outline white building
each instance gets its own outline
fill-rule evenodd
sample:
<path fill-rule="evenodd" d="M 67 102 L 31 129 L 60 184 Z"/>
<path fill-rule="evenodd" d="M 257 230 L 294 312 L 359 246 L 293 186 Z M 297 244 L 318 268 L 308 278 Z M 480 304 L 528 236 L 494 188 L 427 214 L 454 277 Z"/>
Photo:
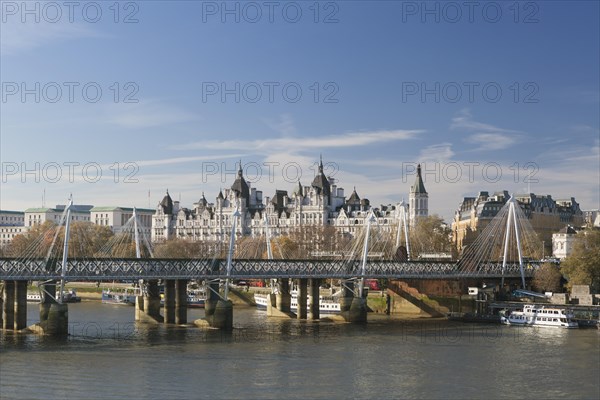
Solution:
<path fill-rule="evenodd" d="M 116 233 L 120 232 L 122 228 L 129 220 L 133 215 L 133 208 L 123 207 L 95 207 L 90 210 L 90 221 L 97 225 L 110 227 L 113 232 Z M 139 224 L 138 227 L 143 230 L 144 233 L 150 237 L 152 224 L 152 217 L 156 210 L 148 209 L 136 208 L 136 213 Z"/>
<path fill-rule="evenodd" d="M 567 226 L 561 230 L 557 233 L 552 234 L 552 240 L 553 256 L 561 260 L 565 258 L 571 254 L 575 240 L 577 232 L 572 226 Z"/>
<path fill-rule="evenodd" d="M 585 210 L 583 211 L 585 223 L 588 226 L 596 227 L 600 227 L 600 212 L 599 208 L 594 210 Z"/>
<path fill-rule="evenodd" d="M 24 226 L 24 222 L 25 218 L 24 216 L 24 212 L 18 211 L 0 210 L 0 227 L 11 226 Z"/>
<path fill-rule="evenodd" d="M 238 236 L 259 236 L 265 234 L 265 215 L 270 234 L 274 236 L 291 233 L 301 227 L 314 226 L 333 226 L 340 235 L 348 234 L 353 235 L 365 225 L 365 220 L 372 210 L 379 225 L 390 232 L 397 223 L 399 210 L 397 206 L 391 205 L 372 208 L 368 199 L 360 198 L 355 189 L 347 200 L 343 188 L 337 186 L 334 180 L 325 176 L 321 160 L 317 174 L 310 185 L 303 186 L 300 181 L 290 195 L 286 190 L 277 190 L 273 197 L 263 197 L 263 192 L 250 187 L 244 178 L 241 163 L 236 179 L 230 189 L 221 190 L 213 203 L 209 203 L 203 194 L 199 201 L 193 204 L 191 209 L 180 207 L 179 202 L 173 201 L 168 192 L 157 206 L 156 211 L 152 219 L 152 240 L 155 242 L 178 238 L 194 241 L 208 241 L 221 242 L 229 240 L 232 224 L 232 214 L 237 209 L 240 214 L 236 229 Z M 426 199 L 420 203 L 419 215 L 427 215 L 427 194 L 424 190 L 419 170 L 414 199 Z"/>
<path fill-rule="evenodd" d="M 54 208 L 29 208 L 24 211 L 24 223 L 27 228 L 37 224 L 42 224 L 47 221 L 52 221 L 58 224 L 65 209 L 66 205 L 58 205 Z M 71 221 L 74 222 L 85 221 L 90 222 L 90 210 L 94 207 L 90 205 L 73 205 L 71 209 Z"/>
<path fill-rule="evenodd" d="M 11 243 L 15 236 L 27 232 L 28 228 L 24 226 L 0 226 L 0 247 Z"/>

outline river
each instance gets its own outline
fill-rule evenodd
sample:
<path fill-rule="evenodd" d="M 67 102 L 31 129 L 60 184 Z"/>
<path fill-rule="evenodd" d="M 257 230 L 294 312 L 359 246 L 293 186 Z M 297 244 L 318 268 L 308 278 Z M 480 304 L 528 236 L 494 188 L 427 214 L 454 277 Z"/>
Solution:
<path fill-rule="evenodd" d="M 593 329 L 566 330 L 547 328 L 530 328 L 458 323 L 439 320 L 392 320 L 380 315 L 369 316 L 369 325 L 363 326 L 328 322 L 318 323 L 268 319 L 264 312 L 249 308 L 234 309 L 234 331 L 230 334 L 204 328 L 135 324 L 133 307 L 84 302 L 69 305 L 69 338 L 56 339 L 32 335 L 5 333 L 0 337 L 0 399 L 136 399 L 140 398 L 173 399 L 209 398 L 214 399 L 347 399 L 352 398 L 473 399 L 600 399 L 600 331 Z M 37 305 L 28 305 L 29 324 L 37 322 Z M 189 321 L 203 316 L 203 310 L 189 310 Z"/>

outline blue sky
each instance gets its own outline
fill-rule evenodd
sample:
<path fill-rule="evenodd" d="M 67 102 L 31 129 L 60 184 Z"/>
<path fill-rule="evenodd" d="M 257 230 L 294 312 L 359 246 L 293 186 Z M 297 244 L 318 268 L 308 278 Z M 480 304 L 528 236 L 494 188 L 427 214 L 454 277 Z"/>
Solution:
<path fill-rule="evenodd" d="M 430 196 L 430 211 L 450 220 L 461 199 L 482 190 L 550 194 L 555 198 L 575 197 L 584 209 L 599 208 L 600 132 L 600 9 L 597 1 L 479 2 L 442 2 L 373 1 L 307 2 L 244 2 L 158 1 L 120 2 L 118 16 L 113 2 L 79 2 L 72 11 L 62 3 L 28 2 L 29 15 L 21 2 L 2 2 L 1 49 L 0 155 L 2 164 L 1 209 L 19 210 L 40 205 L 45 190 L 47 207 L 64 203 L 70 192 L 78 204 L 154 207 L 167 189 L 188 208 L 205 192 L 209 202 L 233 182 L 235 163 L 241 159 L 254 186 L 270 197 L 277 188 L 291 191 L 300 170 L 302 184 L 309 185 L 319 154 L 348 196 L 353 188 L 376 204 L 396 203 L 407 197 L 417 161 L 426 164 L 425 184 Z M 532 172 L 534 182 L 525 181 Z"/>

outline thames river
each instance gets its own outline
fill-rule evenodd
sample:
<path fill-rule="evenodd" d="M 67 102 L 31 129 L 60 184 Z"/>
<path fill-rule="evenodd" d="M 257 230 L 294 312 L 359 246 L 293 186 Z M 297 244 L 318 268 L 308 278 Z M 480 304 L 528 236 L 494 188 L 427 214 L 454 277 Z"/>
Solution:
<path fill-rule="evenodd" d="M 478 399 L 600 399 L 600 331 L 596 329 L 563 330 L 548 328 L 523 328 L 494 325 L 463 324 L 437 320 L 391 320 L 383 316 L 369 314 L 369 324 L 364 326 L 327 322 L 317 323 L 267 319 L 265 313 L 251 308 L 234 309 L 234 332 L 229 334 L 203 328 L 134 324 L 134 307 L 85 302 L 69 305 L 69 337 L 61 340 L 31 335 L 2 334 L 0 341 L 0 399 L 136 399 L 140 398 L 175 399 L 209 398 L 214 399 L 347 399 L 351 398 Z M 37 322 L 38 306 L 29 304 L 29 324 Z M 189 310 L 189 321 L 203 316 L 203 310 Z"/>

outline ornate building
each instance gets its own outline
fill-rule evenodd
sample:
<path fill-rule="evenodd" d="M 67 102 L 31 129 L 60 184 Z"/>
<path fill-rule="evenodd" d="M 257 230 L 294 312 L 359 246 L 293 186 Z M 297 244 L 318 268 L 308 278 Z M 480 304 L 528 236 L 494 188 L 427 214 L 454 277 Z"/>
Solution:
<path fill-rule="evenodd" d="M 199 201 L 190 209 L 180 207 L 179 203 L 172 200 L 168 192 L 158 205 L 152 220 L 152 240 L 156 242 L 177 238 L 195 241 L 208 241 L 223 242 L 228 240 L 232 225 L 232 214 L 237 209 L 240 214 L 236 229 L 238 236 L 256 236 L 265 235 L 267 227 L 272 236 L 292 233 L 300 228 L 333 226 L 339 235 L 353 235 L 363 227 L 366 218 L 372 210 L 377 219 L 377 223 L 390 232 L 397 223 L 397 207 L 393 205 L 372 208 L 368 199 L 359 197 L 355 188 L 347 200 L 343 188 L 338 187 L 334 179 L 324 175 L 322 159 L 317 174 L 309 186 L 304 186 L 299 182 L 290 195 L 286 190 L 276 190 L 273 197 L 263 197 L 263 192 L 251 187 L 244 178 L 241 163 L 236 179 L 230 189 L 221 190 L 213 203 L 209 203 L 203 194 Z M 416 185 L 416 199 L 422 199 L 424 188 L 419 174 Z M 425 214 L 427 205 L 425 200 Z"/>
<path fill-rule="evenodd" d="M 552 250 L 552 234 L 568 225 L 581 226 L 585 220 L 579 205 L 574 198 L 559 200 L 552 199 L 551 195 L 538 195 L 530 194 L 515 195 L 516 200 L 543 244 L 546 250 L 545 254 L 549 254 Z M 477 236 L 491 221 L 510 198 L 508 191 L 496 192 L 491 197 L 487 191 L 481 191 L 477 197 L 465 197 L 456 212 L 452 226 L 453 242 L 459 252 L 467 245 L 473 242 Z"/>

